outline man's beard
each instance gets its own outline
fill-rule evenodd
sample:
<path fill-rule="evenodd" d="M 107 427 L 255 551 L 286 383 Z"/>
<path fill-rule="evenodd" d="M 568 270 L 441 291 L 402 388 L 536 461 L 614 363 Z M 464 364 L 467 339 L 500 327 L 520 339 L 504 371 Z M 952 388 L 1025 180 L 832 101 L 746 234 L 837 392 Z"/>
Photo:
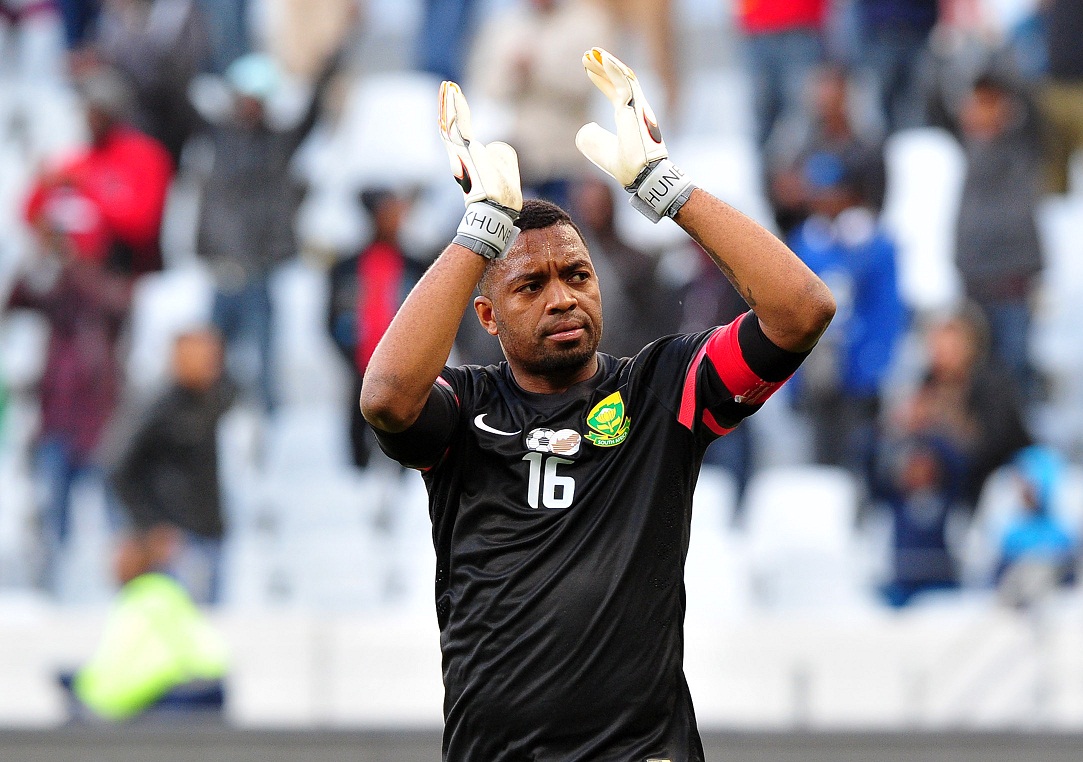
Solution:
<path fill-rule="evenodd" d="M 596 352 L 597 342 L 591 340 L 573 348 L 550 351 L 528 362 L 523 364 L 526 370 L 537 375 L 548 376 L 566 376 L 573 375 L 591 362 Z"/>
<path fill-rule="evenodd" d="M 591 362 L 595 356 L 600 342 L 600 326 L 593 326 L 589 324 L 585 326 L 586 334 L 585 340 L 574 346 L 566 348 L 556 347 L 540 351 L 534 356 L 527 358 L 521 353 L 513 353 L 524 370 L 535 375 L 553 377 L 564 377 L 573 376 Z M 508 356 L 508 346 L 503 346 L 505 356 Z M 505 327 L 497 320 L 500 330 Z"/>

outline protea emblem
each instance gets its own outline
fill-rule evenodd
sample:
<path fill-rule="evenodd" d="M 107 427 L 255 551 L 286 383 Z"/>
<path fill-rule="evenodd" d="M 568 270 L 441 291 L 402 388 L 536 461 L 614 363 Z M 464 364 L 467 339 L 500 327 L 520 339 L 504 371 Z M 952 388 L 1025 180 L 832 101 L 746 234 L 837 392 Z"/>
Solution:
<path fill-rule="evenodd" d="M 625 414 L 624 402 L 618 390 L 601 401 L 589 412 L 586 423 L 591 430 L 585 437 L 598 447 L 611 447 L 621 444 L 627 437 L 630 424 L 630 420 Z"/>

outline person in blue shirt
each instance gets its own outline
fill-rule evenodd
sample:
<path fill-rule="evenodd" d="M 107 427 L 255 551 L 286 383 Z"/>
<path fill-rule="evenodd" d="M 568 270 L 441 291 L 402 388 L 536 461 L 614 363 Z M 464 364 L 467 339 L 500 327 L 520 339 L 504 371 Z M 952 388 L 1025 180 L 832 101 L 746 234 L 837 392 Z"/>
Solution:
<path fill-rule="evenodd" d="M 879 460 L 876 496 L 890 512 L 892 527 L 892 559 L 890 576 L 880 591 L 885 602 L 894 607 L 907 606 L 914 597 L 926 592 L 956 589 L 959 585 L 958 571 L 948 540 L 948 524 L 961 492 L 962 462 L 950 444 L 934 436 L 912 435 L 893 438 Z"/>
<path fill-rule="evenodd" d="M 1000 543 L 1000 558 L 997 571 L 997 580 L 1003 582 L 1013 569 L 1024 565 L 1043 567 L 1050 572 L 1050 579 L 1055 583 L 1067 583 L 1074 579 L 1074 564 L 1077 548 L 1077 539 L 1056 513 L 1053 506 L 1057 493 L 1063 482 L 1063 463 L 1055 451 L 1040 445 L 1033 445 L 1019 450 L 1011 463 L 1017 474 L 1022 498 L 1018 513 L 1005 528 Z"/>
<path fill-rule="evenodd" d="M 847 466 L 864 478 L 869 474 L 880 406 L 880 387 L 892 364 L 898 342 L 906 327 L 907 315 L 897 287 L 896 245 L 869 206 L 856 172 L 838 154 L 823 152 L 812 154 L 803 167 L 814 214 L 797 229 L 788 245 L 829 286 L 839 305 L 836 318 L 821 340 L 815 357 L 810 357 L 794 380 L 794 394 L 798 408 L 808 412 L 814 429 L 814 456 L 817 463 Z"/>

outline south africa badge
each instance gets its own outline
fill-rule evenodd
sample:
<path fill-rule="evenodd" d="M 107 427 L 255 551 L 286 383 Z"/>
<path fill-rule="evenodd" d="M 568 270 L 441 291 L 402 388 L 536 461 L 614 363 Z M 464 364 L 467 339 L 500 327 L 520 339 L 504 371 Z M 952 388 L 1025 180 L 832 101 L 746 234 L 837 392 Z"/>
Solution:
<path fill-rule="evenodd" d="M 625 406 L 621 393 L 617 391 L 600 401 L 588 414 L 586 422 L 591 431 L 586 434 L 586 439 L 595 445 L 601 447 L 611 447 L 621 444 L 627 437 L 630 425 L 630 419 L 625 414 Z"/>

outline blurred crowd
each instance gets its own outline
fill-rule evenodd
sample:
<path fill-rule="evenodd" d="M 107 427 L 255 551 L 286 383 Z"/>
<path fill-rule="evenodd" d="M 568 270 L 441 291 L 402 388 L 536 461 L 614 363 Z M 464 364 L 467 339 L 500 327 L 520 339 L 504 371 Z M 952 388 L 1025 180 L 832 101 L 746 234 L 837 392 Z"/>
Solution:
<path fill-rule="evenodd" d="M 326 339 L 351 379 L 341 407 L 353 467 L 367 470 L 381 457 L 355 403 L 368 359 L 412 283 L 446 244 L 458 219 L 457 196 L 388 167 L 345 186 L 355 219 L 352 235 L 309 235 L 299 216 L 317 192 L 298 167 L 313 139 L 328 142 L 368 72 L 375 1 L 340 0 L 1 0 L 3 144 L 16 146 L 33 170 L 14 184 L 0 298 L 8 315 L 27 309 L 42 317 L 50 329 L 41 369 L 30 385 L 9 387 L 0 366 L 0 420 L 8 398 L 32 399 L 37 410 L 25 455 L 34 476 L 38 561 L 25 578 L 46 593 L 55 590 L 57 562 L 70 544 L 72 491 L 81 484 L 100 490 L 119 546 L 118 582 L 155 570 L 171 572 L 201 604 L 218 600 L 222 538 L 229 530 L 219 477 L 218 426 L 232 405 L 246 405 L 271 426 L 283 407 L 275 334 L 292 319 L 274 299 L 272 279 L 280 267 L 303 258 L 326 284 Z M 1071 167 L 1083 140 L 1083 0 L 1022 1 L 1009 26 L 993 24 L 982 0 L 744 0 L 732 6 L 717 0 L 746 102 L 722 105 L 750 113 L 747 138 L 758 167 L 751 190 L 770 210 L 766 222 L 829 284 L 840 306 L 833 325 L 777 403 L 809 430 L 802 460 L 847 469 L 862 486 L 863 516 L 887 517 L 893 541 L 881 594 L 890 606 L 964 583 L 953 527 L 980 520 L 993 474 L 1000 476 L 1000 511 L 985 582 L 1030 589 L 1038 578 L 1053 586 L 1074 584 L 1083 506 L 1062 504 L 1079 455 L 1043 438 L 1035 420 L 1053 381 L 1034 365 L 1030 339 L 1046 261 L 1038 214 L 1047 198 L 1083 193 Z M 526 195 L 547 198 L 567 208 L 583 231 L 603 283 L 606 352 L 628 356 L 659 336 L 728 322 L 748 308 L 695 243 L 644 234 L 625 222 L 623 192 L 600 177 L 574 148 L 574 133 L 599 111 L 592 85 L 581 71 L 581 53 L 595 44 L 616 51 L 644 74 L 668 135 L 680 136 L 703 93 L 686 86 L 705 65 L 685 53 L 680 4 L 661 0 L 428 0 L 415 3 L 408 51 L 399 53 L 408 72 L 458 80 L 497 136 L 516 146 Z M 960 285 L 957 303 L 928 310 L 908 301 L 900 284 L 901 241 L 882 214 L 894 184 L 886 148 L 897 134 L 932 129 L 953 137 L 964 160 L 964 179 L 953 223 L 953 262 Z M 168 379 L 149 394 L 125 370 L 138 284 L 191 261 L 207 272 L 214 294 L 205 320 L 181 327 L 172 338 Z M 732 472 L 740 490 L 764 462 L 771 432 L 745 425 L 711 447 L 705 462 Z M 57 118 L 36 105 L 43 92 L 71 93 L 84 119 L 61 150 L 37 140 L 37 121 Z M 499 346 L 466 316 L 453 362 L 499 362 Z M 175 213 L 182 193 L 199 200 L 190 219 Z M 331 163 L 358 152 L 380 153 L 381 145 L 349 145 Z M 367 116 L 398 130 L 394 109 Z"/>

